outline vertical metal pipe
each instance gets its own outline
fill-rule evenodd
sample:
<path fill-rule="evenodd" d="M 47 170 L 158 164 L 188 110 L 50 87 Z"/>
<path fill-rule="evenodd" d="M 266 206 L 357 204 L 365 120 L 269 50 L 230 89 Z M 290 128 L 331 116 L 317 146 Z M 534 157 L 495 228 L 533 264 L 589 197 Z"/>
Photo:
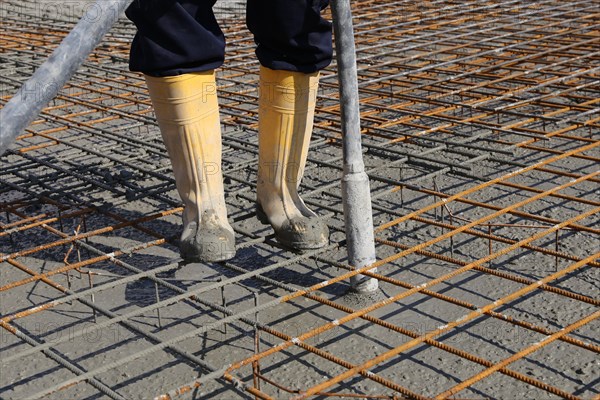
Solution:
<path fill-rule="evenodd" d="M 98 0 L 95 4 L 88 7 L 87 11 L 74 28 L 48 58 L 0 111 L 0 155 L 4 153 L 16 138 L 52 99 L 71 77 L 109 30 L 132 0 Z"/>
<path fill-rule="evenodd" d="M 343 204 L 349 263 L 357 269 L 374 263 L 376 259 L 369 180 L 364 170 L 362 155 L 358 83 L 354 36 L 350 0 L 332 0 L 331 5 L 332 9 L 341 106 L 341 122 L 343 141 L 343 169 L 342 188 Z M 351 278 L 351 286 L 354 291 L 364 293 L 372 292 L 378 289 L 378 281 L 360 274 Z"/>

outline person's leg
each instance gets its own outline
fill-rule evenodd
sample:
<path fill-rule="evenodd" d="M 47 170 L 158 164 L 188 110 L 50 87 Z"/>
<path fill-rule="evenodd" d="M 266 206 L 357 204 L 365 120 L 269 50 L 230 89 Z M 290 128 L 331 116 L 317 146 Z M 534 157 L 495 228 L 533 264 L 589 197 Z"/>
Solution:
<path fill-rule="evenodd" d="M 271 224 L 279 242 L 289 247 L 299 250 L 315 249 L 325 246 L 328 242 L 328 227 L 304 203 L 298 194 L 298 189 L 305 167 L 312 129 L 318 84 L 318 71 L 310 74 L 280 70 L 274 70 L 261 66 L 260 74 L 259 117 L 259 160 L 257 186 L 257 215 L 262 222 Z"/>
<path fill-rule="evenodd" d="M 183 214 L 183 231 L 180 242 L 181 255 L 185 260 L 200 261 L 223 261 L 235 255 L 234 233 L 227 220 L 221 166 L 221 131 L 214 68 L 222 64 L 224 47 L 223 37 L 212 14 L 213 1 L 136 0 L 126 12 L 139 29 L 132 46 L 130 61 L 131 69 L 144 73 L 157 120 L 173 167 L 177 189 L 185 207 Z"/>
<path fill-rule="evenodd" d="M 298 250 L 320 248 L 328 243 L 328 228 L 304 203 L 298 194 L 298 187 L 304 171 L 312 130 L 318 86 L 319 71 L 330 63 L 332 55 L 331 23 L 321 17 L 322 10 L 327 5 L 327 1 L 297 0 L 248 0 L 247 21 L 257 43 L 257 55 L 261 64 L 259 96 L 259 160 L 257 190 L 257 215 L 263 222 L 271 224 L 280 243 Z"/>

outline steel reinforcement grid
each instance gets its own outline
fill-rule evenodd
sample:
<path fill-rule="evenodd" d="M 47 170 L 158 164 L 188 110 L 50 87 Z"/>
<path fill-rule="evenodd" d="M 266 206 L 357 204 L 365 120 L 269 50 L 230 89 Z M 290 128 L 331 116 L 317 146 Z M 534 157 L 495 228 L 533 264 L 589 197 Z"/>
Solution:
<path fill-rule="evenodd" d="M 354 0 L 364 157 L 371 184 L 378 262 L 359 271 L 347 264 L 340 188 L 341 166 L 340 117 L 335 63 L 322 72 L 313 139 L 302 190 L 303 199 L 330 225 L 331 241 L 327 248 L 300 254 L 279 247 L 270 228 L 259 224 L 254 209 L 257 162 L 257 61 L 240 2 L 218 2 L 218 15 L 228 40 L 226 64 L 218 72 L 227 206 L 237 241 L 237 256 L 227 263 L 182 263 L 177 250 L 182 208 L 142 76 L 127 70 L 128 47 L 135 28 L 122 18 L 69 83 L 1 159 L 0 180 L 0 369 L 0 395 L 3 399 L 294 398 L 399 399 L 547 398 L 600 399 L 599 271 L 600 1 L 544 1 Z M 1 104 L 5 104 L 92 4 L 85 1 L 1 1 L 0 68 Z M 360 272 L 380 279 L 381 291 L 368 297 L 347 293 L 349 277 Z"/>

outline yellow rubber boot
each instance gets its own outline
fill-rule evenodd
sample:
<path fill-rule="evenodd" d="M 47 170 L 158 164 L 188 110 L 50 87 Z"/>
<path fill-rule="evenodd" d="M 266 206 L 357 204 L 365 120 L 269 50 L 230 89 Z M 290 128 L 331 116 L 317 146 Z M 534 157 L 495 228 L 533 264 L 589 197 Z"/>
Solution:
<path fill-rule="evenodd" d="M 145 76 L 161 133 L 171 161 L 179 194 L 185 206 L 183 214 L 183 230 L 180 242 L 181 257 L 189 261 L 222 261 L 232 258 L 235 254 L 234 232 L 227 220 L 221 165 L 221 130 L 214 70 L 168 77 L 157 77 Z"/>
<path fill-rule="evenodd" d="M 329 234 L 327 226 L 304 203 L 298 194 L 298 187 L 304 172 L 313 124 L 319 76 L 318 72 L 313 74 L 276 70 L 261 67 L 260 74 L 259 113 L 259 161 L 257 191 L 257 216 L 262 222 L 271 224 L 274 229 L 277 240 L 282 244 L 297 250 L 315 249 L 327 245 Z"/>

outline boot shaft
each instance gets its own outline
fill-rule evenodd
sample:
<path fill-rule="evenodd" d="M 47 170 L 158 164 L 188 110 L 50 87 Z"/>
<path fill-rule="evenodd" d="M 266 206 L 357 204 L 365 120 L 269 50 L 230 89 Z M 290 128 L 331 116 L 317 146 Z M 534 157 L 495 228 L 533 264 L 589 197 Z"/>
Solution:
<path fill-rule="evenodd" d="M 216 85 L 214 71 L 167 77 L 157 77 L 145 76 L 163 140 L 167 149 L 174 173 L 178 192 L 184 204 L 183 221 L 183 231 L 180 242 L 180 249 L 184 259 L 207 261 L 219 261 L 231 258 L 235 252 L 233 231 L 227 220 L 221 165 L 221 133 Z"/>

